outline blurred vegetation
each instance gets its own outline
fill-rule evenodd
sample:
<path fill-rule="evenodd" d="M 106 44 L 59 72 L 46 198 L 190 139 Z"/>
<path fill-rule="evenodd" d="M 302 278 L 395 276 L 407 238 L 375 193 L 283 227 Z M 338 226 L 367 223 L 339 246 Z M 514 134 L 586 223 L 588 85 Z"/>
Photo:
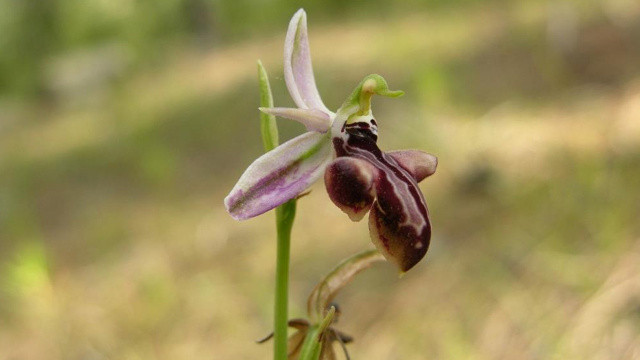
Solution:
<path fill-rule="evenodd" d="M 124 57 L 134 66 L 146 66 L 161 60 L 168 51 L 167 47 L 186 43 L 207 50 L 217 45 L 231 43 L 240 39 L 280 30 L 282 24 L 288 23 L 290 10 L 295 7 L 304 7 L 321 21 L 336 21 L 351 20 L 368 16 L 384 16 L 412 9 L 459 6 L 472 0 L 386 1 L 301 1 L 294 4 L 284 0 L 266 1 L 244 0 L 165 0 L 161 1 L 103 0 L 84 1 L 62 0 L 41 1 L 37 0 L 1 0 L 0 8 L 4 10 L 0 18 L 0 31 L 3 35 L 0 44 L 0 94 L 12 94 L 20 96 L 45 96 L 48 89 L 47 72 L 57 56 L 77 52 L 83 53 L 116 44 L 121 47 L 117 56 Z"/>
<path fill-rule="evenodd" d="M 440 156 L 438 173 L 421 185 L 433 216 L 434 234 L 428 259 L 400 280 L 388 265 L 365 272 L 339 298 L 343 312 L 340 328 L 356 337 L 350 351 L 354 359 L 545 359 L 549 358 L 632 359 L 640 357 L 640 182 L 640 6 L 635 0 L 517 1 L 328 1 L 190 0 L 138 1 L 0 0 L 0 297 L 0 359 L 162 359 L 185 358 L 244 359 L 268 358 L 271 349 L 252 342 L 270 331 L 275 241 L 272 215 L 240 223 L 230 220 L 221 201 L 245 167 L 262 152 L 258 124 L 255 61 L 261 57 L 270 72 L 276 105 L 292 105 L 282 79 L 282 46 L 289 17 L 301 6 L 309 13 L 311 49 L 320 92 L 328 106 L 335 109 L 363 76 L 376 71 L 408 95 L 397 100 L 377 99 L 375 105 L 383 149 L 419 148 Z M 304 299 L 320 277 L 342 259 L 369 245 L 366 223 L 353 223 L 329 202 L 320 183 L 301 201 L 292 250 L 292 317 L 304 315 Z M 304 131 L 300 125 L 281 120 L 283 140 Z"/>

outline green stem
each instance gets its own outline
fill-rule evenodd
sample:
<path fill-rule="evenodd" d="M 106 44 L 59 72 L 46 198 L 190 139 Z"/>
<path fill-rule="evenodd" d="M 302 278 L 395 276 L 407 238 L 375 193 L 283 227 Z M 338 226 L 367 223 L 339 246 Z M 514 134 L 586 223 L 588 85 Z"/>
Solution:
<path fill-rule="evenodd" d="M 276 208 L 277 248 L 275 296 L 274 307 L 274 360 L 287 360 L 288 320 L 288 287 L 291 232 L 296 212 L 296 199 L 292 199 Z M 261 113 L 261 131 L 264 147 L 267 152 L 278 146 L 278 130 L 275 116 Z M 260 107 L 273 107 L 273 99 L 266 70 L 258 60 L 258 74 L 260 89 Z"/>
<path fill-rule="evenodd" d="M 296 200 L 294 199 L 276 208 L 276 215 L 277 237 L 277 254 L 275 294 L 274 337 L 274 360 L 287 360 L 288 318 L 288 291 L 290 246 L 291 232 L 296 210 Z"/>

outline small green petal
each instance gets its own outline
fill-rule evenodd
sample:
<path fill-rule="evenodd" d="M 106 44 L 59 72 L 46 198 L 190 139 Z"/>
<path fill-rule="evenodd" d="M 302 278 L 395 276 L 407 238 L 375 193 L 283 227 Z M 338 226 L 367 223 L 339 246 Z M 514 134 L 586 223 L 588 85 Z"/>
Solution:
<path fill-rule="evenodd" d="M 386 81 L 382 76 L 375 74 L 371 74 L 364 78 L 348 98 L 342 106 L 341 109 L 345 109 L 353 107 L 358 107 L 353 116 L 360 116 L 368 114 L 370 112 L 371 104 L 371 97 L 375 94 L 390 97 L 398 97 L 403 95 L 404 91 L 394 91 L 390 90 Z"/>

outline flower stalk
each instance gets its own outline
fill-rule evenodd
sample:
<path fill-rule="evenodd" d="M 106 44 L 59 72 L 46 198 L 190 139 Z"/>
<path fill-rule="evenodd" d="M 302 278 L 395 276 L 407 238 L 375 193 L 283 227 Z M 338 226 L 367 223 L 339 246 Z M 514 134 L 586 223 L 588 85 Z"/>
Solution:
<path fill-rule="evenodd" d="M 288 292 L 291 232 L 296 212 L 296 200 L 295 198 L 277 207 L 275 211 L 276 215 L 277 247 L 274 309 L 274 360 L 287 360 L 288 316 Z M 263 144 L 267 153 L 279 145 L 278 130 L 275 116 L 261 112 L 261 132 Z M 273 99 L 267 73 L 262 63 L 258 60 L 258 73 L 260 88 L 260 107 L 273 107 Z"/>
<path fill-rule="evenodd" d="M 274 359 L 279 360 L 287 360 L 287 342 L 288 334 L 287 330 L 288 312 L 288 292 L 291 232 L 296 212 L 296 199 L 293 199 L 280 206 L 276 210 L 277 243 L 276 276 L 276 283 L 274 321 Z"/>

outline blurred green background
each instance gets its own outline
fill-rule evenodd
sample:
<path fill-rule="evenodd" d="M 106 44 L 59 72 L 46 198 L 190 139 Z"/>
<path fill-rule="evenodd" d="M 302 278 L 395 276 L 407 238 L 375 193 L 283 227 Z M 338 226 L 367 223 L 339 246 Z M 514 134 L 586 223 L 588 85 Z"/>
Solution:
<path fill-rule="evenodd" d="M 382 149 L 418 148 L 439 156 L 439 171 L 421 185 L 429 204 L 434 228 L 431 249 L 425 260 L 400 280 L 391 265 L 380 265 L 364 273 L 338 297 L 343 314 L 338 328 L 356 337 L 350 348 L 353 359 L 639 359 L 640 347 L 640 3 L 636 0 L 487 1 L 471 0 L 268 1 L 264 0 L 0 0 L 0 359 L 269 359 L 272 345 L 256 345 L 253 341 L 271 331 L 275 239 L 272 213 L 239 224 L 227 216 L 221 201 L 247 165 L 263 151 L 259 136 L 256 60 L 261 58 L 270 73 L 276 105 L 292 106 L 282 78 L 282 49 L 288 20 L 300 6 L 308 11 L 310 42 L 318 86 L 326 104 L 335 110 L 364 75 L 381 73 L 393 88 L 407 92 L 401 99 L 376 99 L 374 105 Z M 303 317 L 306 297 L 317 281 L 341 259 L 370 246 L 366 222 L 353 223 L 331 204 L 321 182 L 300 202 L 292 246 L 291 317 Z M 281 120 L 281 138 L 286 139 L 305 131 L 301 125 Z"/>

